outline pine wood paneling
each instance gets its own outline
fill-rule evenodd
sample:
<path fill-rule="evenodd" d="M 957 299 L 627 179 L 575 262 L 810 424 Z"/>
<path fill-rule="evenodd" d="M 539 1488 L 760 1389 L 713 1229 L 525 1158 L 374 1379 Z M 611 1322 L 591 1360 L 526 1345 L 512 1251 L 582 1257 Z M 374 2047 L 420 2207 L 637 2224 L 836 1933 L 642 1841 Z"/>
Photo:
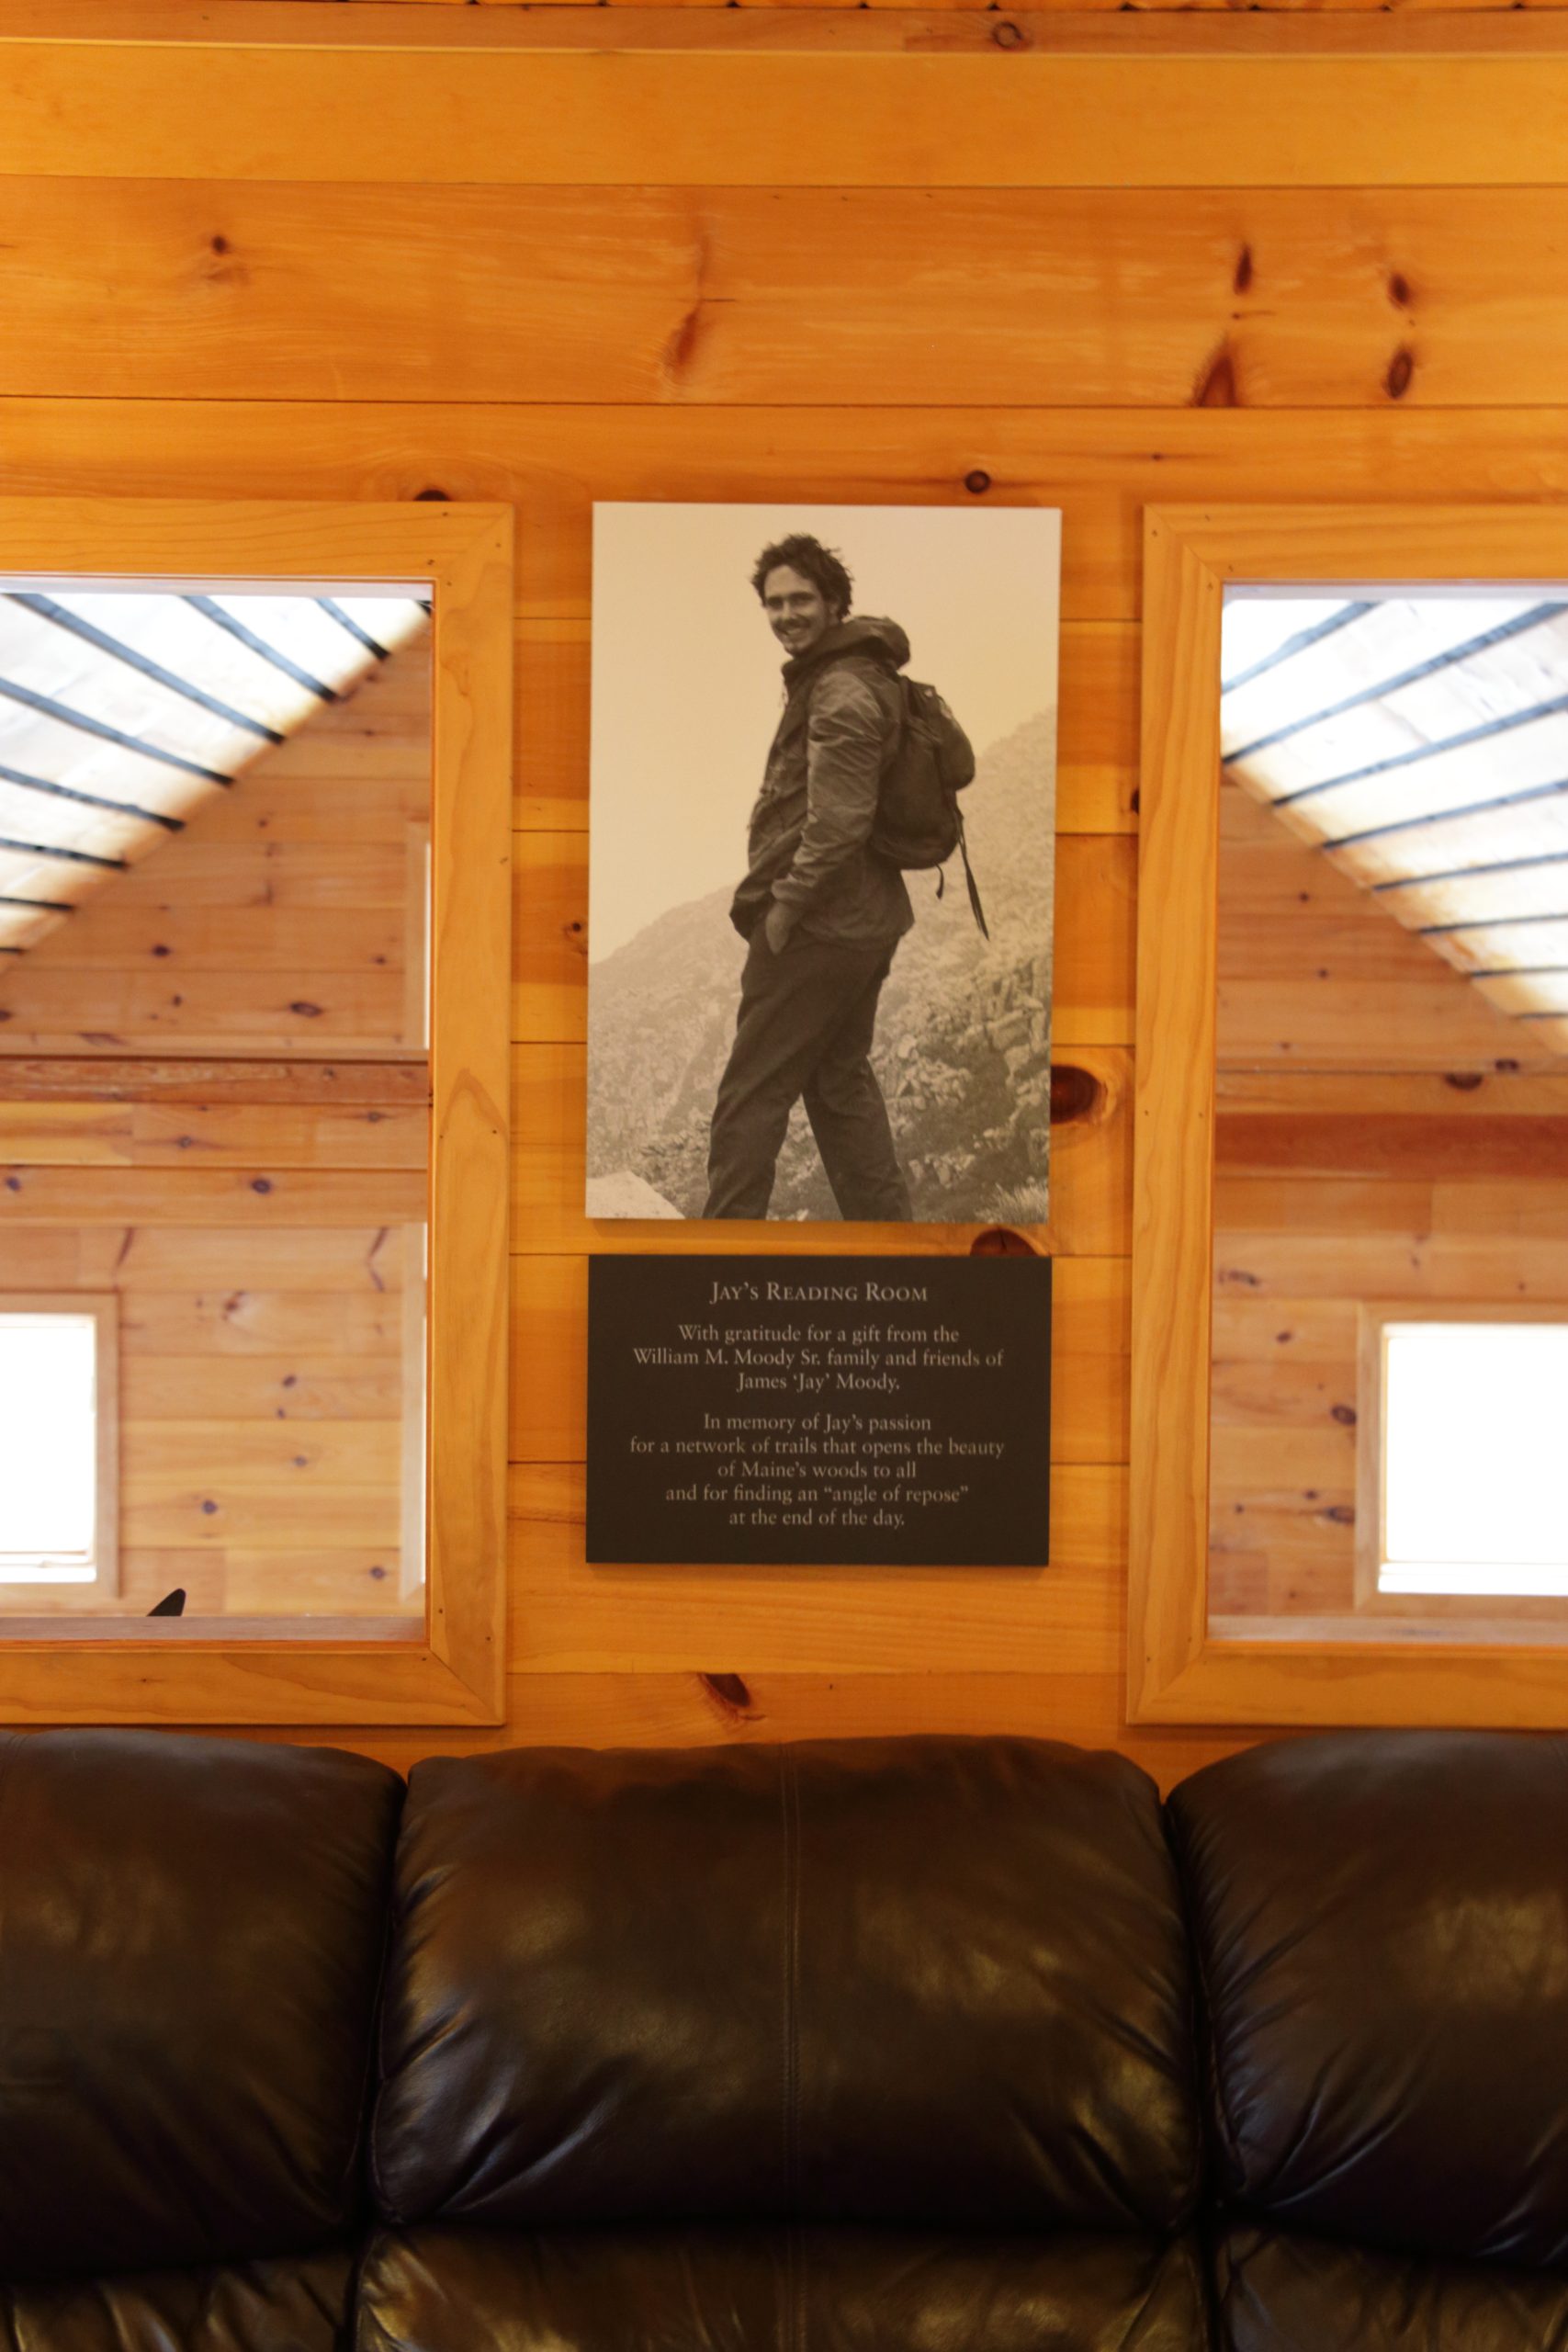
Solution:
<path fill-rule="evenodd" d="M 909 402 L 1179 408 L 1208 387 L 1247 407 L 1381 405 L 1402 358 L 1419 356 L 1403 399 L 1435 406 L 1523 406 L 1560 399 L 1568 353 L 1568 194 L 1538 189 L 1360 187 L 1326 208 L 1316 188 L 1145 189 L 862 191 L 849 235 L 838 189 L 716 187 L 548 188 L 347 187 L 334 193 L 329 238 L 313 187 L 219 180 L 0 180 L 0 228 L 13 262 L 0 391 L 80 397 L 102 390 L 107 355 L 132 368 L 148 397 L 883 405 L 895 380 Z M 112 243 L 100 235 L 106 206 L 117 222 Z"/>
<path fill-rule="evenodd" d="M 508 1725 L 493 1733 L 396 1731 L 348 1733 L 343 1742 L 405 1771 L 438 1745 L 443 1753 L 483 1753 L 511 1745 L 671 1746 L 901 1735 L 919 1732 L 1000 1733 L 1103 1747 L 1120 1718 L 1121 1672 L 1056 1673 L 1052 1668 L 917 1672 L 741 1674 L 710 1641 L 707 1668 L 660 1673 L 513 1673 L 508 1679 Z M 1114 1743 L 1166 1788 L 1244 1743 L 1235 1732 L 1122 1726 Z"/>
<path fill-rule="evenodd" d="M 403 996 L 400 976 L 318 966 L 307 975 L 244 972 L 203 973 L 184 988 L 160 971 L 97 969 L 91 983 L 97 1033 L 113 1051 L 143 1038 L 157 1051 L 188 1044 L 194 1050 L 300 1053 L 328 1032 L 333 1051 L 407 1051 L 402 1033 Z M 60 933 L 35 952 L 36 963 L 17 964 L 8 980 L 5 1008 L 17 1025 L 3 1034 L 21 1051 L 37 1052 L 57 1039 L 62 1051 L 82 1052 L 92 1041 L 84 1015 L 84 979 L 62 962 L 42 961 Z"/>
<path fill-rule="evenodd" d="M 0 1293 L 28 1283 L 46 1267 L 61 1293 L 115 1294 L 119 1306 L 121 1594 L 98 1613 L 143 1613 L 177 1585 L 192 1615 L 394 1615 L 399 1612 L 402 1258 L 395 1232 L 378 1226 L 301 1231 L 252 1226 L 119 1227 L 93 1224 L 39 1228 L 7 1219 L 0 1225 Z M 6 1595 L 7 1611 L 37 1611 L 39 1589 L 16 1588 Z"/>
<path fill-rule="evenodd" d="M 336 1169 L 367 1168 L 423 1169 L 428 1154 L 428 1113 L 418 1109 L 333 1109 L 293 1111 L 276 1105 L 193 1105 L 7 1102 L 0 1097 L 0 1159 L 39 1164 L 190 1167 L 255 1166 Z"/>
<path fill-rule="evenodd" d="M 143 1424 L 218 1413 L 238 1421 L 263 1416 L 302 1421 L 338 1418 L 389 1418 L 401 1407 L 402 1363 L 341 1352 L 351 1345 L 353 1322 L 337 1314 L 327 1329 L 299 1335 L 288 1353 L 253 1352 L 219 1355 L 202 1351 L 211 1329 L 192 1330 L 186 1343 L 191 1352 L 166 1355 L 151 1344 L 156 1333 L 150 1329 L 147 1351 L 126 1371 L 125 1409 Z M 385 1322 L 378 1316 L 373 1336 L 383 1337 Z M 272 1344 L 282 1348 L 288 1341 L 280 1332 Z M 308 1370 L 299 1370 L 300 1355 L 308 1355 Z M 164 1318 L 162 1335 L 170 1337 L 170 1323 Z"/>
<path fill-rule="evenodd" d="M 425 1215 L 428 1186 L 423 1172 L 256 1170 L 254 1164 L 235 1173 L 187 1169 L 84 1170 L 34 1165 L 0 1168 L 6 1212 L 24 1222 L 75 1225 L 90 1219 L 121 1227 L 162 1223 L 230 1227 L 250 1220 L 293 1226 L 415 1222 Z"/>
<path fill-rule="evenodd" d="M 1112 1574 L 1125 1548 L 1125 1472 L 1122 1467 L 1068 1466 L 1055 1474 L 1052 1501 L 1054 1566 L 1047 1570 L 652 1569 L 583 1566 L 582 1474 L 576 1466 L 526 1464 L 513 1470 L 511 1506 L 518 1558 L 513 1582 L 512 1657 L 522 1670 L 657 1672 L 685 1662 L 704 1643 L 744 1658 L 754 1671 L 922 1672 L 929 1660 L 931 1620 L 942 1623 L 944 1662 L 950 1668 L 1008 1671 L 1022 1640 L 1049 1640 L 1054 1666 L 1065 1672 L 1103 1671 L 1120 1653 L 1121 1616 Z"/>
<path fill-rule="evenodd" d="M 1510 500 L 1568 495 L 1562 12 L 1037 12 L 472 6 L 224 0 L 76 1 L 69 43 L 45 0 L 0 0 L 10 83 L 0 223 L 11 266 L 0 384 L 0 466 L 10 489 L 140 495 L 493 498 L 518 507 L 511 1457 L 512 1666 L 503 1728 L 361 1734 L 388 1760 L 525 1741 L 703 1742 L 928 1729 L 1027 1731 L 1122 1747 L 1168 1782 L 1251 1734 L 1127 1728 L 1122 1712 L 1131 971 L 1142 509 L 1158 501 Z M 603 1247 L 705 1247 L 695 1228 L 592 1228 L 581 1218 L 590 503 L 595 498 L 1043 503 L 1064 508 L 1057 1053 L 1105 1080 L 1092 1116 L 1057 1128 L 1056 1455 L 1062 1566 L 1038 1575 L 586 1569 L 579 1527 L 586 1256 Z M 364 1222 L 323 1223 L 324 1182 L 355 1185 L 357 1094 L 278 1092 L 298 1164 L 261 1148 L 242 1080 L 159 1097 L 236 1157 L 198 1171 L 214 1222 L 141 1222 L 171 1181 L 123 1095 L 73 1077 L 85 1164 L 26 1178 L 132 1222 L 31 1228 L 29 1280 L 93 1284 L 112 1265 L 146 1343 L 126 1365 L 127 1414 L 175 1455 L 203 1422 L 330 1432 L 387 1422 L 397 1409 L 374 1336 L 398 1321 L 401 1267 Z M 1568 1297 L 1568 1251 L 1548 1170 L 1501 1238 L 1473 1230 L 1470 1127 L 1497 1115 L 1493 1079 L 1436 1068 L 1395 1080 L 1258 1070 L 1221 1081 L 1222 1162 L 1238 1224 L 1217 1252 L 1217 1392 L 1238 1438 L 1342 1404 L 1347 1291 L 1401 1252 L 1413 1291 L 1494 1283 Z M 331 930 L 355 970 L 396 922 L 402 869 L 388 855 L 333 879 L 321 866 L 318 756 L 301 742 L 268 765 L 279 941 Z M 238 805 L 213 812 L 197 899 L 167 941 L 197 969 L 215 938 L 246 939 Z M 1303 1238 L 1268 1222 L 1309 1168 L 1298 1152 L 1331 1111 L 1355 1129 L 1359 1159 L 1337 1178 L 1338 1230 Z M 289 1551 L 290 1576 L 348 1615 L 394 1554 L 342 1543 Z M 188 1545 L 190 1587 L 266 1613 L 268 1553 L 233 1540 Z M 1272 899 L 1237 944 L 1261 1023 L 1291 946 Z M 264 1175 L 245 1304 L 223 1312 L 227 1204 Z M 719 1247 L 868 1247 L 865 1233 L 739 1227 Z M 130 906 L 103 933 L 103 970 L 131 969 L 152 944 Z M 386 745 L 367 740 L 357 767 L 367 812 L 396 805 Z M 873 1249 L 962 1250 L 968 1230 L 887 1228 Z M 1429 1166 L 1389 1136 L 1396 1111 L 1450 1137 Z M 1517 1078 L 1520 1119 L 1568 1115 L 1547 1079 Z M 170 1554 L 131 1550 L 126 1570 L 151 1592 Z M 1178 1090 L 1193 1047 L 1185 1033 L 1166 1043 Z M 1251 1370 L 1271 1350 L 1289 1376 L 1264 1390 Z M 1316 1541 L 1271 1503 L 1279 1540 Z"/>
<path fill-rule="evenodd" d="M 423 1060 L 316 1061 L 105 1056 L 12 1057 L 0 1066 L 0 1100 L 38 1102 L 140 1102 L 214 1107 L 219 1104 L 358 1105 L 392 1111 L 428 1106 L 429 1075 Z"/>
<path fill-rule="evenodd" d="M 178 865 L 145 876 L 147 891 L 103 890 L 94 907 L 92 923 L 75 922 L 68 950 L 63 940 L 64 923 L 54 926 L 58 955 L 78 972 L 90 969 L 107 976 L 94 985 L 112 988 L 115 970 L 133 969 L 155 957 L 181 972 L 211 973 L 241 968 L 257 975 L 295 977 L 321 956 L 322 925 L 319 910 L 291 904 L 181 904 Z M 401 908 L 350 907 L 335 910 L 331 929 L 333 952 L 346 971 L 402 962 Z M 230 837 L 239 822 L 254 823 L 247 812 L 224 804 L 202 815 L 202 845 Z M 289 838 L 279 821 L 269 826 L 268 841 L 276 844 Z"/>
<path fill-rule="evenodd" d="M 1281 414 L 1221 405 L 1159 411 L 976 409 L 717 409 L 17 399 L 4 403 L 6 478 L 15 492 L 138 496 L 493 499 L 515 503 L 525 521 L 517 543 L 520 764 L 531 766 L 551 654 L 533 679 L 534 651 L 586 625 L 590 589 L 590 508 L 594 498 L 959 503 L 975 495 L 1063 509 L 1063 609 L 1067 621 L 1135 621 L 1140 611 L 1142 511 L 1174 492 L 1196 502 L 1525 500 L 1567 493 L 1568 408 L 1438 412 L 1387 399 L 1352 411 Z"/>
<path fill-rule="evenodd" d="M 690 7 L 729 6 L 729 0 L 612 0 L 601 6 L 568 0 L 546 14 L 520 0 L 336 0 L 329 35 L 334 45 L 593 50 L 621 46 L 628 39 L 622 10 L 636 6 L 632 30 L 637 46 L 682 48 L 713 44 L 716 36 Z M 722 44 L 745 51 L 815 49 L 831 51 L 980 51 L 1022 45 L 984 21 L 989 0 L 943 0 L 924 10 L 876 0 L 864 9 L 854 0 L 741 0 L 736 24 L 723 26 Z M 1472 9 L 1454 0 L 1409 0 L 1388 22 L 1368 21 L 1375 0 L 1275 0 L 1258 15 L 1277 17 L 1294 49 L 1324 48 L 1338 53 L 1450 47 L 1476 51 L 1518 40 L 1518 28 L 1505 28 L 1499 42 L 1490 0 Z M 1097 0 L 1089 7 L 1046 5 L 1006 14 L 1009 28 L 1037 47 L 1086 46 L 1091 35 L 1111 51 L 1169 45 L 1174 34 L 1200 54 L 1233 36 L 1223 0 L 1154 0 L 1135 10 Z M 77 38 L 187 40 L 212 37 L 211 0 L 73 0 L 72 25 Z M 319 0 L 223 0 L 222 31 L 232 40 L 316 42 L 324 35 Z M 12 38 L 57 36 L 59 17 L 50 0 L 3 0 L 0 25 Z M 1549 43 L 1557 25 L 1548 0 L 1531 0 L 1530 46 Z M 470 18 L 456 9 L 477 6 L 492 13 Z"/>
<path fill-rule="evenodd" d="M 1391 1239 L 1387 1233 L 1285 1234 L 1258 1230 L 1218 1236 L 1214 1254 L 1214 1283 L 1219 1295 L 1230 1289 L 1272 1298 L 1329 1300 L 1352 1295 L 1378 1296 L 1385 1285 Z M 1517 1237 L 1436 1237 L 1414 1227 L 1399 1237 L 1402 1295 L 1414 1297 L 1495 1295 L 1527 1301 L 1568 1301 L 1568 1239 L 1557 1235 Z"/>
<path fill-rule="evenodd" d="M 455 50 L 440 58 L 442 105 L 431 105 L 430 61 L 412 47 L 263 46 L 12 40 L 0 96 L 0 152 L 17 175 L 342 183 L 889 187 L 1375 186 L 1529 187 L 1556 178 L 1568 132 L 1568 60 L 1547 41 L 1534 54 L 1370 50 L 1343 56 L 1249 39 L 1244 25 L 1196 55 L 1185 30 L 1117 51 L 1095 38 L 1091 24 L 1074 43 L 992 45 L 988 53 L 746 52 L 731 45 L 675 51 Z"/>
<path fill-rule="evenodd" d="M 234 1263 L 231 1228 L 128 1227 L 107 1223 L 75 1228 L 35 1227 L 6 1218 L 0 1221 L 0 1285 L 16 1289 L 28 1283 L 32 1261 L 63 1270 L 49 1281 L 51 1287 L 115 1287 L 125 1293 L 172 1291 L 188 1283 L 223 1295 Z M 243 1268 L 254 1291 L 301 1291 L 311 1295 L 364 1289 L 380 1295 L 401 1287 L 402 1263 L 383 1227 L 301 1229 L 246 1223 Z"/>

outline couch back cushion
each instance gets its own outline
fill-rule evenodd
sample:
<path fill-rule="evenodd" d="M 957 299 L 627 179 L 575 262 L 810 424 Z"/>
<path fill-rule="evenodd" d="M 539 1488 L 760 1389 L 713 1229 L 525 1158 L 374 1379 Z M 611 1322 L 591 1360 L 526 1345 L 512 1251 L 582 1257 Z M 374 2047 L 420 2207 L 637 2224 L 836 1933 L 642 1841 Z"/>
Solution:
<path fill-rule="evenodd" d="M 357 2202 L 356 2167 L 400 1782 L 385 1769 L 350 1754 L 131 1731 L 62 1730 L 12 1735 L 0 1753 L 0 2277 L 24 2278 L 217 2262 L 307 2250 L 346 2228 Z"/>
<path fill-rule="evenodd" d="M 522 1752 L 416 1766 L 399 1851 L 397 1928 L 383 2026 L 384 2079 L 374 2132 L 375 2185 L 389 2220 L 461 2219 L 502 2225 L 626 2219 L 774 2217 L 1020 2227 L 1171 2228 L 1190 2211 L 1199 2168 L 1185 1935 L 1154 1786 L 1126 1760 L 1035 1742 L 928 1738 L 661 1753 Z"/>
<path fill-rule="evenodd" d="M 1568 2262 L 1568 1741 L 1523 1734 L 1338 1733 L 1254 1749 L 1195 1775 L 1171 1799 L 1177 1849 L 1188 1887 L 1210 2018 L 1213 2104 L 1224 2188 L 1256 2216 L 1394 2249 L 1545 2266 Z"/>

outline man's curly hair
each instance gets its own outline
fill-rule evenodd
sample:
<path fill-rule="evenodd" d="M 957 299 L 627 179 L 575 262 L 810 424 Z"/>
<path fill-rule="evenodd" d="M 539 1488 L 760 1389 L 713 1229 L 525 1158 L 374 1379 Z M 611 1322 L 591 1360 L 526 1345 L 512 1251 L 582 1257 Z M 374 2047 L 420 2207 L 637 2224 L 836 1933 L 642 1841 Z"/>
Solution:
<path fill-rule="evenodd" d="M 852 602 L 852 576 L 839 554 L 808 534 L 795 533 L 766 548 L 759 558 L 750 580 L 760 601 L 764 597 L 767 576 L 778 567 L 789 567 L 811 582 L 840 620 L 850 613 Z"/>

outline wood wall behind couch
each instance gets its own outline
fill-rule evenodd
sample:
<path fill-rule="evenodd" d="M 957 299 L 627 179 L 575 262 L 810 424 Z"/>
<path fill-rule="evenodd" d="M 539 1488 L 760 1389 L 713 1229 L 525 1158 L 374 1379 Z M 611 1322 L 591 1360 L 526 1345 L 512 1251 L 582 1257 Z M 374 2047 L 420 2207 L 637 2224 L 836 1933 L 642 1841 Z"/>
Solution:
<path fill-rule="evenodd" d="M 1020 1730 L 1123 1747 L 1168 1781 L 1237 1736 L 1126 1732 L 1121 1710 L 1140 521 L 1153 499 L 1539 499 L 1568 484 L 1568 17 L 1552 10 L 1205 14 L 461 6 L 410 0 L 75 0 L 68 39 L 46 0 L 0 0 L 0 478 L 8 491 L 504 499 L 519 509 L 511 1708 L 500 1743 L 689 1741 L 931 1728 Z M 596 1570 L 582 1565 L 581 1400 L 587 1250 L 644 1240 L 581 1221 L 589 513 L 592 498 L 776 499 L 1059 503 L 1065 510 L 1059 968 L 1059 1057 L 1090 1081 L 1066 1086 L 1055 1169 L 1060 1313 L 1055 1567 L 1044 1573 Z M 412 1732 L 359 1741 L 396 1761 L 482 1741 Z M 882 1234 L 884 1247 L 966 1247 L 967 1234 Z"/>

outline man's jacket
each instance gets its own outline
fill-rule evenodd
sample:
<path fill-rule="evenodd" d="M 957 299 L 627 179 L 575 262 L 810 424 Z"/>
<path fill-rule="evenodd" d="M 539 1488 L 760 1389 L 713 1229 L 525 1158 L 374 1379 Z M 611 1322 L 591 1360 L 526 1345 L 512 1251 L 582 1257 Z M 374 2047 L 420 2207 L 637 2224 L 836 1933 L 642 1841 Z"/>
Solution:
<path fill-rule="evenodd" d="M 767 759 L 762 787 L 750 817 L 748 873 L 736 893 L 730 917 L 743 936 L 750 937 L 773 899 L 791 909 L 801 934 L 842 945 L 893 945 L 914 920 L 900 870 L 869 846 L 881 780 L 903 726 L 903 700 L 897 673 L 910 658 L 906 632 L 889 619 L 852 618 L 829 628 L 809 650 L 784 664 L 785 706 Z"/>

